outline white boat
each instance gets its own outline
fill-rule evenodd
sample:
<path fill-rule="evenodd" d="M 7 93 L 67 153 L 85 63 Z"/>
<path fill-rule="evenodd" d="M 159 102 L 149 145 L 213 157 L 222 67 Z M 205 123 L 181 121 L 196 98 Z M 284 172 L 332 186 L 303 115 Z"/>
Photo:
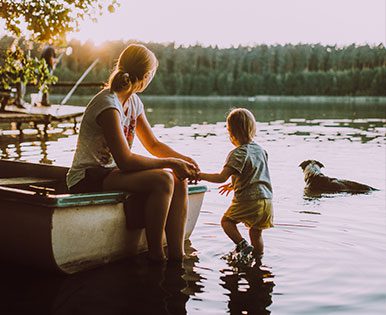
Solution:
<path fill-rule="evenodd" d="M 64 179 L 68 168 L 64 167 L 13 161 L 0 160 L 0 259 L 7 262 L 28 265 L 49 270 L 55 270 L 69 274 L 95 267 L 126 256 L 138 254 L 147 250 L 147 244 L 144 229 L 138 228 L 127 228 L 123 202 L 131 198 L 129 194 L 122 192 L 110 192 L 75 194 L 67 194 Z M 189 204 L 185 235 L 187 239 L 191 234 L 197 221 L 205 192 L 207 188 L 201 185 L 189 185 Z"/>

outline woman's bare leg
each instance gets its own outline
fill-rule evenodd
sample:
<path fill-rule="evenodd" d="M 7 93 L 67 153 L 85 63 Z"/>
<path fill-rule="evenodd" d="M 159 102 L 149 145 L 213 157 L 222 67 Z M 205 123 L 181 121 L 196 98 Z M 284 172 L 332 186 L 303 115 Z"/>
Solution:
<path fill-rule="evenodd" d="M 162 244 L 162 239 L 174 190 L 174 181 L 171 172 L 161 169 L 155 169 L 129 173 L 115 170 L 105 178 L 103 185 L 103 190 L 119 190 L 133 192 L 145 192 L 149 193 L 145 208 L 145 214 L 146 234 L 149 250 L 149 257 L 154 260 L 164 260 L 165 256 Z"/>
<path fill-rule="evenodd" d="M 184 242 L 185 226 L 187 214 L 188 200 L 188 189 L 187 180 L 181 181 L 174 176 L 174 191 L 170 207 L 166 225 L 166 234 L 168 246 L 168 252 L 170 260 L 181 260 L 184 255 Z"/>

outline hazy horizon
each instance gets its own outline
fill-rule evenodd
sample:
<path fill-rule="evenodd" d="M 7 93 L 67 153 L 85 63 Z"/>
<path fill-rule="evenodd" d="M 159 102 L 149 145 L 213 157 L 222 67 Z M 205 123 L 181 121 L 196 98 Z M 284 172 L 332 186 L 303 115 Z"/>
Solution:
<path fill-rule="evenodd" d="M 167 0 L 160 2 L 152 0 L 142 0 L 141 2 L 121 1 L 121 5 L 114 14 L 104 13 L 95 24 L 89 20 L 81 21 L 79 32 L 68 34 L 68 40 L 77 39 L 83 42 L 90 40 L 97 45 L 110 40 L 137 40 L 142 42 L 169 43 L 185 46 L 199 44 L 204 47 L 216 45 L 221 48 L 243 46 L 267 45 L 306 44 L 336 45 L 341 47 L 353 44 L 375 46 L 381 44 L 386 45 L 386 0 L 343 0 L 335 1 L 331 0 L 319 1 L 295 0 L 290 1 L 282 0 L 275 0 L 268 2 L 253 0 L 241 0 L 237 4 L 229 0 L 198 0 L 194 2 L 184 2 L 177 0 Z M 4 23 L 1 23 L 1 29 L 4 29 Z"/>
<path fill-rule="evenodd" d="M 236 46 L 253 46 L 261 44 L 273 45 L 278 44 L 296 44 L 300 43 L 345 46 L 353 43 L 375 45 L 386 42 L 386 6 L 384 0 L 374 0 L 370 1 L 358 0 L 323 1 L 291 0 L 275 0 L 268 3 L 254 0 L 241 0 L 237 4 L 229 0 L 198 0 L 193 3 L 182 2 L 178 0 L 167 0 L 160 2 L 149 0 L 143 0 L 135 5 L 135 10 L 131 11 L 132 1 L 121 1 L 121 7 L 113 14 L 104 14 L 96 24 L 89 21 L 81 22 L 81 31 L 68 36 L 85 41 L 90 38 L 96 45 L 107 40 L 121 39 L 125 40 L 132 39 L 146 42 L 169 43 L 173 42 L 179 45 L 187 46 L 194 45 L 227 47 Z"/>

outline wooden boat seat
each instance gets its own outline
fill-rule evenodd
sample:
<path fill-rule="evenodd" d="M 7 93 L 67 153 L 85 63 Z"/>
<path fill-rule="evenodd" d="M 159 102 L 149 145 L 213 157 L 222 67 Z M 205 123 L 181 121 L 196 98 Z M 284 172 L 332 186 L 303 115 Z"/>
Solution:
<path fill-rule="evenodd" d="M 0 178 L 0 186 L 14 188 L 22 189 L 34 192 L 40 195 L 55 194 L 69 194 L 65 181 L 66 180 L 53 178 L 31 177 L 8 177 L 6 178 Z"/>
<path fill-rule="evenodd" d="M 58 181 L 55 179 L 50 178 L 32 177 L 13 177 L 11 178 L 0 178 L 0 186 L 20 185 L 34 184 L 45 183 L 54 183 Z"/>

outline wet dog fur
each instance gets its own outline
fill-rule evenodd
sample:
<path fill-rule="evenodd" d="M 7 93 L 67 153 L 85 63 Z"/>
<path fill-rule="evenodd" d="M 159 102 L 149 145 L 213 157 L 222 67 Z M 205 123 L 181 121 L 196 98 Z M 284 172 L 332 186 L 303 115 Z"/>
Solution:
<path fill-rule="evenodd" d="M 341 192 L 356 193 L 367 193 L 378 189 L 371 187 L 367 185 L 356 182 L 343 179 L 332 178 L 325 175 L 320 171 L 324 166 L 322 163 L 316 160 L 305 160 L 298 166 L 302 168 L 304 175 L 304 180 L 306 184 L 305 191 L 307 193 L 337 193 Z"/>

